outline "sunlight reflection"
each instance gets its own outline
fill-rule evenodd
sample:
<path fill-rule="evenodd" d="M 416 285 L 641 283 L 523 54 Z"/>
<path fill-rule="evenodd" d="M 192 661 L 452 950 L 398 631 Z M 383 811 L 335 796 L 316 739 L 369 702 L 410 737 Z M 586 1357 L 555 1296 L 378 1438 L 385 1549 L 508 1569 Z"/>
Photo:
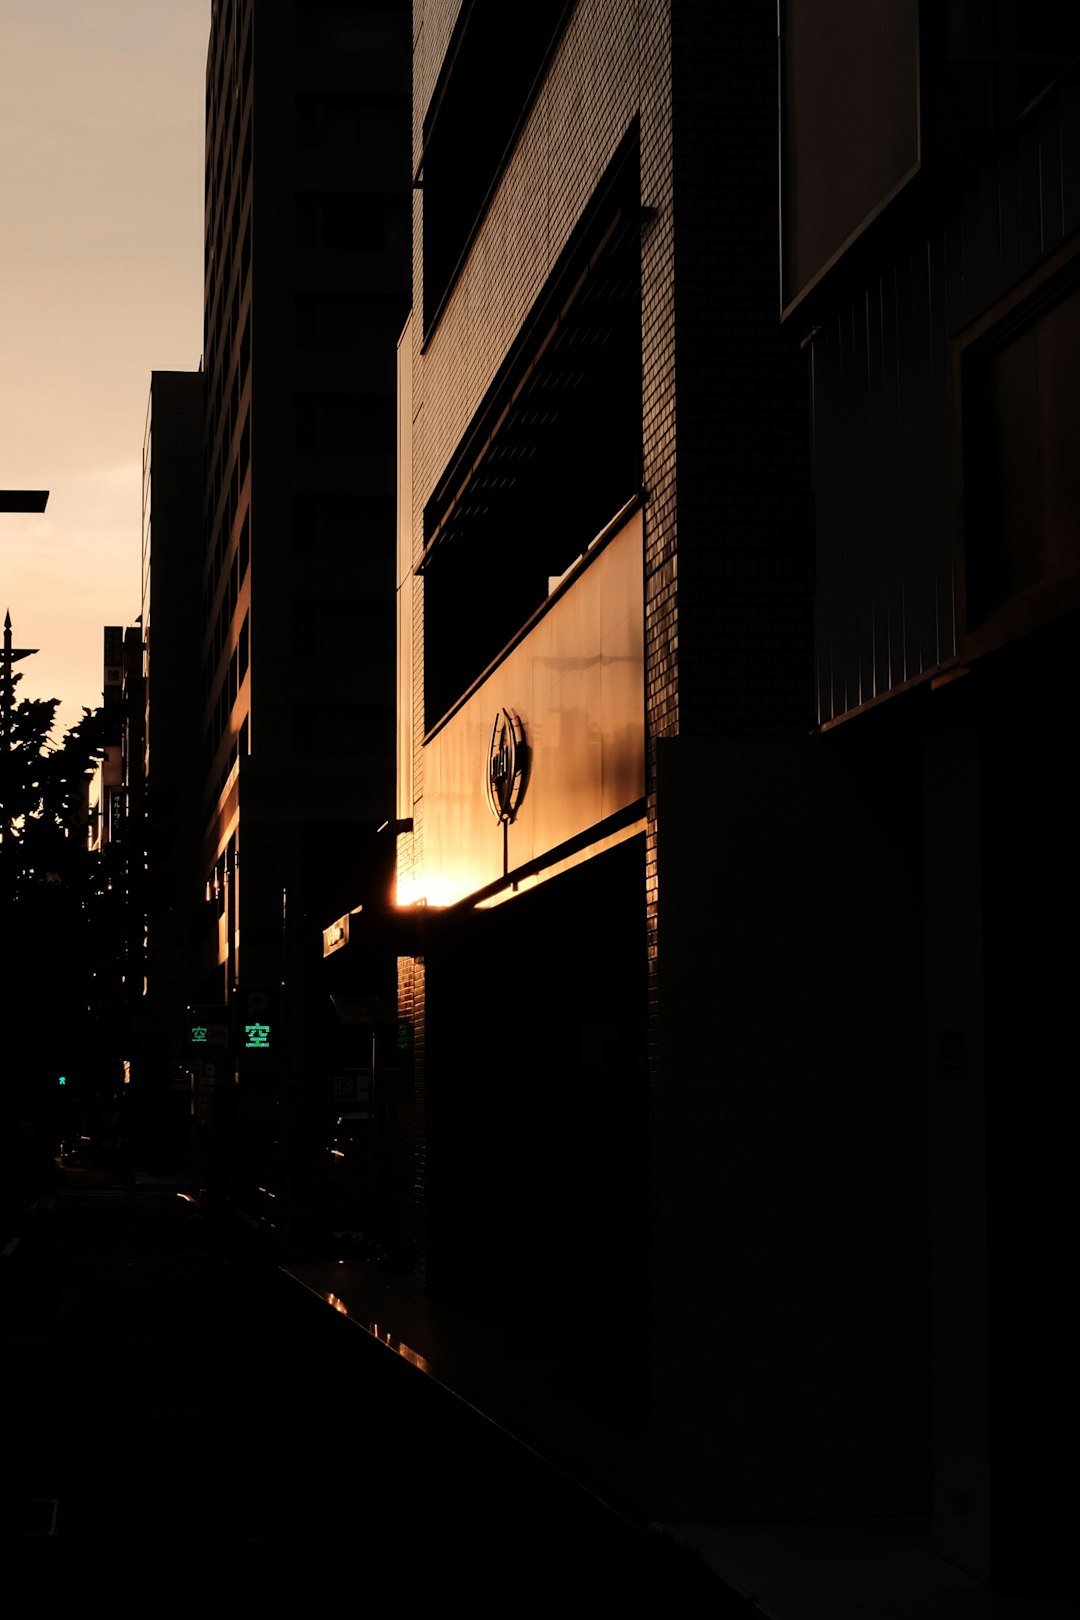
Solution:
<path fill-rule="evenodd" d="M 382 1329 L 376 1321 L 365 1321 L 362 1317 L 351 1316 L 350 1318 L 363 1328 L 375 1339 L 422 1372 L 430 1373 L 431 1369 L 427 1358 L 407 1345 L 388 1330 Z M 350 1315 L 347 1305 L 341 1297 L 332 1292 L 327 1292 L 324 1297 L 333 1308 L 342 1314 Z"/>

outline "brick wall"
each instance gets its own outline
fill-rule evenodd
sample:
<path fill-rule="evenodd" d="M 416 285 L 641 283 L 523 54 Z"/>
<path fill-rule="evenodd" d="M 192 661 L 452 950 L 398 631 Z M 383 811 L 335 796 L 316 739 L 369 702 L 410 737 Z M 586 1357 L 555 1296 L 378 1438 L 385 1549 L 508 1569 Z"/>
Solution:
<path fill-rule="evenodd" d="M 414 465 L 418 502 L 422 508 L 462 437 L 506 353 L 543 288 L 550 271 L 636 114 L 639 75 L 634 31 L 619 25 L 626 8 L 609 0 L 580 0 L 556 49 L 553 62 L 426 352 L 419 358 L 414 383 L 417 424 Z M 414 311 L 422 308 L 422 212 L 418 215 L 414 259 Z M 604 62 L 603 94 L 597 81 L 597 62 Z M 566 129 L 575 131 L 572 143 L 561 139 Z"/>
<path fill-rule="evenodd" d="M 793 336 L 780 332 L 777 221 L 776 19 L 774 0 L 641 0 L 632 7 L 614 0 L 578 0 L 468 257 L 425 348 L 420 317 L 414 323 L 414 558 L 423 550 L 423 511 L 625 135 L 638 121 L 641 174 L 642 351 L 647 773 L 648 819 L 642 944 L 648 955 L 652 1116 L 657 1117 L 664 1077 L 660 1041 L 657 742 L 682 735 L 805 734 L 813 719 L 806 368 Z M 429 96 L 457 7 L 425 5 L 416 68 L 417 99 Z M 416 586 L 416 737 L 422 737 L 422 587 Z M 419 313 L 422 293 L 422 202 L 417 200 L 413 304 Z M 423 1038 L 417 1025 L 417 1084 L 423 1088 Z M 415 782 L 422 803 L 422 749 L 417 747 Z"/>

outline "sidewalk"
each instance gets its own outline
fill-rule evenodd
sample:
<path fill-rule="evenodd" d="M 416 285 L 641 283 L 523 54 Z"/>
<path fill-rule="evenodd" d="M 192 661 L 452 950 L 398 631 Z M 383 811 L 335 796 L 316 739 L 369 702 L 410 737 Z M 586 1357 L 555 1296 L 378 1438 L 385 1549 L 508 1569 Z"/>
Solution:
<path fill-rule="evenodd" d="M 360 1260 L 285 1260 L 283 1269 L 518 1439 L 629 1518 L 643 1518 L 649 1472 L 647 1433 L 648 1412 L 595 1370 L 547 1345 L 527 1342 L 494 1314 L 430 1299 L 410 1276 L 388 1273 Z"/>
<path fill-rule="evenodd" d="M 622 1403 L 601 1377 L 590 1377 L 580 1364 L 539 1346 L 524 1347 L 496 1318 L 428 1298 L 410 1278 L 383 1273 L 363 1260 L 285 1261 L 284 1270 L 391 1348 L 414 1363 L 627 1516 L 640 1518 L 648 1495 L 647 1412 Z M 781 1620 L 1073 1620 L 1078 1612 L 1076 1597 L 997 1593 L 934 1554 L 930 1518 L 917 1516 L 858 1520 L 732 1524 L 664 1524 L 664 1531 L 695 1552 L 728 1588 L 745 1599 L 748 1611 Z"/>
<path fill-rule="evenodd" d="M 278 1259 L 281 1270 L 407 1360 L 627 1518 L 640 1523 L 647 1515 L 649 1468 L 648 1411 L 619 1393 L 617 1382 L 573 1354 L 574 1323 L 554 1321 L 542 1344 L 515 1331 L 494 1314 L 428 1297 L 412 1278 L 361 1259 Z M 785 1523 L 663 1524 L 666 1534 L 693 1551 L 753 1613 L 784 1620 L 1076 1620 L 1077 1598 L 995 1593 L 935 1555 L 928 1518 L 901 1518 Z M 137 1187 L 193 1198 L 189 1178 L 136 1172 Z M 10 1257 L 33 1246 L 35 1217 L 32 1208 L 7 1239 L 17 1238 Z M 120 1190 L 111 1170 L 85 1167 L 77 1179 Z"/>

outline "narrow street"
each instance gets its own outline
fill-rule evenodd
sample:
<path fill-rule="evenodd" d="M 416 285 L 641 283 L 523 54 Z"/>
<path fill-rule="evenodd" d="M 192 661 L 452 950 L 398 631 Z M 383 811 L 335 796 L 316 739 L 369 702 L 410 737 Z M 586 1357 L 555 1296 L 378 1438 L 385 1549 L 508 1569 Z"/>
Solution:
<path fill-rule="evenodd" d="M 183 1568 L 222 1567 L 318 1569 L 323 1590 L 424 1592 L 457 1580 L 541 1592 L 665 1599 L 684 1613 L 724 1614 L 731 1598 L 694 1557 L 651 1530 L 629 1524 L 283 1272 L 240 1223 L 212 1220 L 175 1188 L 144 1186 L 125 1192 L 106 1171 L 66 1167 L 5 1238 L 0 1280 L 5 1422 L 2 1536 L 42 1568 L 97 1550 L 111 1562 L 152 1550 L 183 1555 Z"/>

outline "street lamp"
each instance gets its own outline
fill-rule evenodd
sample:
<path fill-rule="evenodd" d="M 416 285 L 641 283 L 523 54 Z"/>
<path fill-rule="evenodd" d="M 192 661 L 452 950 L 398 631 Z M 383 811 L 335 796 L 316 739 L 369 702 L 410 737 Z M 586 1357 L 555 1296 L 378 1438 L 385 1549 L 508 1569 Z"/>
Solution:
<path fill-rule="evenodd" d="M 0 490 L 0 512 L 17 513 L 44 513 L 49 494 L 47 490 L 30 491 L 24 490 Z"/>

